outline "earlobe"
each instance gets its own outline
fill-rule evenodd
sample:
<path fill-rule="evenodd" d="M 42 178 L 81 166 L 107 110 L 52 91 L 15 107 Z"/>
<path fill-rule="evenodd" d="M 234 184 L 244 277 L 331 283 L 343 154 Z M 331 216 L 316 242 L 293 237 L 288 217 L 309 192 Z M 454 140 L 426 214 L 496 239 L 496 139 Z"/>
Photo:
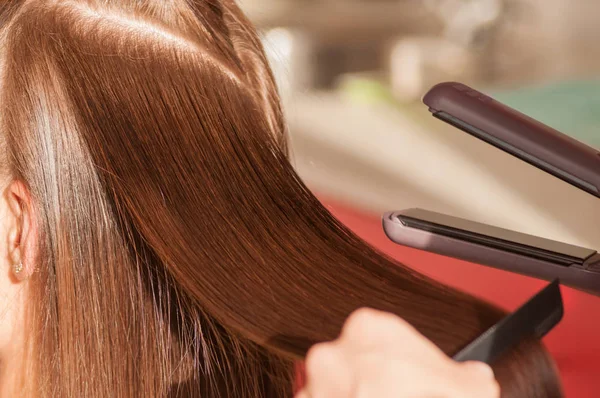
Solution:
<path fill-rule="evenodd" d="M 23 270 L 24 270 L 23 264 L 24 263 L 20 262 L 14 265 L 13 266 L 13 272 L 15 276 L 18 280 L 22 280 L 26 278 L 25 277 Z"/>

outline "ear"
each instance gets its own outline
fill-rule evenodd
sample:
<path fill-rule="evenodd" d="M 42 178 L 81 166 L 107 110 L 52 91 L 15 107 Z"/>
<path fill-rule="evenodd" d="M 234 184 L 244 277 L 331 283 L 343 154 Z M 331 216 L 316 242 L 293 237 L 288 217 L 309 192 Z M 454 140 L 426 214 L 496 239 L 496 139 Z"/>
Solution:
<path fill-rule="evenodd" d="M 8 209 L 12 220 L 8 236 L 8 250 L 9 258 L 13 265 L 12 270 L 13 275 L 17 281 L 21 281 L 25 280 L 31 276 L 35 269 L 35 262 L 37 254 L 37 248 L 38 240 L 34 209 L 29 189 L 22 181 L 14 180 L 9 185 L 6 190 Z"/>

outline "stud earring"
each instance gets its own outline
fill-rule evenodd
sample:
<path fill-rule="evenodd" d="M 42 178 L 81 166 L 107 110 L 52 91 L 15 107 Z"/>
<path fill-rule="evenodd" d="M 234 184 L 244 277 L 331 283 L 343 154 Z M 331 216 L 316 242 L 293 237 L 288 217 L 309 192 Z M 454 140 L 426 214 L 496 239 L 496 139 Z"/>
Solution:
<path fill-rule="evenodd" d="M 13 270 L 16 275 L 17 275 L 22 272 L 23 268 L 23 266 L 22 262 L 16 263 L 18 264 L 13 265 Z"/>

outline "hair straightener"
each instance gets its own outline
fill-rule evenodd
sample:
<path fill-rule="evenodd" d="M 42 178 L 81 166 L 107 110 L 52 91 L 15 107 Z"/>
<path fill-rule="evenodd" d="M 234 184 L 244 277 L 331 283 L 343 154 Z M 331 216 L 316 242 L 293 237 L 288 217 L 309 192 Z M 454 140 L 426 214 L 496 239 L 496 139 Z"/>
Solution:
<path fill-rule="evenodd" d="M 526 335 L 541 338 L 561 320 L 563 310 L 558 283 L 600 296 L 600 254 L 595 250 L 542 238 L 421 209 L 387 212 L 383 217 L 383 227 L 388 238 L 399 244 L 550 281 L 555 281 L 524 306 L 497 324 L 457 354 L 455 360 L 479 360 L 490 363 L 499 355 Z M 435 85 L 423 98 L 433 116 L 550 174 L 596 197 L 600 197 L 600 152 L 463 84 L 449 82 Z"/>
<path fill-rule="evenodd" d="M 388 238 L 399 244 L 550 281 L 559 278 L 562 284 L 600 296 L 600 254 L 595 250 L 567 244 L 421 209 L 410 209 L 401 211 L 387 212 L 383 217 L 383 227 Z M 479 92 L 459 83 L 442 83 L 435 86 L 422 99 L 434 116 L 595 196 L 600 198 L 600 155 L 598 151 L 523 114 Z"/>
<path fill-rule="evenodd" d="M 567 182 L 595 196 L 600 198 L 600 153 L 596 150 L 477 91 L 460 83 L 442 83 L 435 86 L 424 96 L 423 101 L 428 107 L 433 116 L 462 130 Z"/>

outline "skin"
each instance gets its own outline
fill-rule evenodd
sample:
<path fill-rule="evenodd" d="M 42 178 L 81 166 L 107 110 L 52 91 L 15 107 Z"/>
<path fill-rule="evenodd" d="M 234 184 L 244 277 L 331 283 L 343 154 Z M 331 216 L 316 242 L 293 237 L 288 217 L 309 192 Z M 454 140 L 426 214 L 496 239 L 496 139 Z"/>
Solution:
<path fill-rule="evenodd" d="M 27 300 L 27 282 L 33 270 L 32 260 L 35 254 L 35 229 L 32 222 L 30 197 L 26 188 L 23 184 L 17 181 L 11 181 L 6 179 L 1 180 L 2 193 L 0 200 L 0 346 L 0 397 L 14 396 L 13 388 L 23 355 L 24 341 L 22 337 L 25 326 L 23 314 Z M 17 273 L 15 265 L 23 263 L 23 269 Z"/>
<path fill-rule="evenodd" d="M 368 309 L 361 309 L 350 316 L 339 338 L 334 341 L 313 346 L 306 359 L 307 385 L 295 398 L 395 398 L 399 397 L 412 398 L 500 398 L 500 390 L 491 368 L 487 364 L 473 362 L 467 363 L 458 363 L 451 360 L 431 342 L 421 335 L 411 326 L 396 316 Z"/>

